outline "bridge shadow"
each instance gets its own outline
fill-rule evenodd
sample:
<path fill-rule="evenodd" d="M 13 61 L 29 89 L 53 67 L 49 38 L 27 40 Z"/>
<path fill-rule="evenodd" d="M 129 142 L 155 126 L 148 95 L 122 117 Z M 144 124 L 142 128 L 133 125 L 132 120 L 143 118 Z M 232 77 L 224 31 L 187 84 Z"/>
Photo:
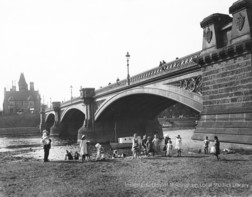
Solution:
<path fill-rule="evenodd" d="M 248 162 L 250 160 L 242 159 L 232 159 L 220 158 L 219 162 L 220 161 L 225 162 L 242 162 L 240 161 L 244 162 Z"/>
<path fill-rule="evenodd" d="M 67 164 L 78 164 L 93 163 L 108 162 L 113 162 L 115 161 L 111 159 L 107 159 L 105 160 L 100 160 L 96 161 L 94 160 L 82 162 L 81 160 L 50 160 L 49 164 L 50 163 L 59 163 L 64 164 L 62 163 Z"/>
<path fill-rule="evenodd" d="M 144 159 L 157 160 L 155 159 L 168 160 L 173 158 L 177 159 L 175 158 L 206 158 L 212 156 L 210 155 L 184 155 L 184 156 L 182 155 L 181 157 L 177 157 L 177 155 L 174 155 L 169 157 L 165 156 L 155 156 L 143 158 Z"/>
<path fill-rule="evenodd" d="M 81 164 L 82 163 L 81 160 L 50 160 L 49 163 L 61 163 L 64 164 L 62 163 L 75 164 Z"/>

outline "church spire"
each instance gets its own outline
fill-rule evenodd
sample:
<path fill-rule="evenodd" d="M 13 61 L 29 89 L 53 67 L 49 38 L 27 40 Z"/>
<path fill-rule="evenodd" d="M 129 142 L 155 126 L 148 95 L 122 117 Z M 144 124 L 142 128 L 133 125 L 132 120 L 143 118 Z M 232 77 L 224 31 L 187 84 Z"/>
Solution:
<path fill-rule="evenodd" d="M 28 85 L 27 84 L 23 73 L 21 73 L 20 78 L 18 83 L 19 85 L 19 91 L 28 91 Z"/>

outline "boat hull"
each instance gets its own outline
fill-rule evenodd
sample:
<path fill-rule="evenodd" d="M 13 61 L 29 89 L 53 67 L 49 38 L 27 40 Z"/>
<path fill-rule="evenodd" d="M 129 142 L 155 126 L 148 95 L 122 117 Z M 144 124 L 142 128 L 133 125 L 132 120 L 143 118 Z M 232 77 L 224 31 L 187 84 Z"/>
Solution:
<path fill-rule="evenodd" d="M 132 147 L 132 143 L 116 143 L 110 142 L 110 145 L 112 149 L 116 149 L 131 148 Z"/>

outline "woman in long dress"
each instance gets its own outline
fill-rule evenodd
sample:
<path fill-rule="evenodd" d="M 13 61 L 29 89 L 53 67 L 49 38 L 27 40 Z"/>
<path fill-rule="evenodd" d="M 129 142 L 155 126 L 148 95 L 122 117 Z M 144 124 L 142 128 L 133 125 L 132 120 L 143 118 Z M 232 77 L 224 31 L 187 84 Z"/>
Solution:
<path fill-rule="evenodd" d="M 86 136 L 84 134 L 81 139 L 80 146 L 80 154 L 82 158 L 82 162 L 84 162 L 89 155 L 88 154 L 88 142 L 90 142 L 86 140 Z"/>
<path fill-rule="evenodd" d="M 160 149 L 159 151 L 160 148 L 159 147 L 159 139 L 158 139 L 156 134 L 155 133 L 153 140 L 152 140 L 154 152 L 155 154 L 159 153 Z"/>
<path fill-rule="evenodd" d="M 133 159 L 138 157 L 138 153 L 137 155 L 139 146 L 138 141 L 137 135 L 135 132 L 132 139 L 132 151 Z"/>

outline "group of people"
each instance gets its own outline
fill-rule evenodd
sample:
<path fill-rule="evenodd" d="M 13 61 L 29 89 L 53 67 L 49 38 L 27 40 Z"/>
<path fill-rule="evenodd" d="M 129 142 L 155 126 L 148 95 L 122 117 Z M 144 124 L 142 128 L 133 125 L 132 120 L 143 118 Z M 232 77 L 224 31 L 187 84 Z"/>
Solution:
<path fill-rule="evenodd" d="M 171 154 L 173 147 L 172 141 L 170 137 L 168 136 L 166 136 L 165 139 L 165 145 L 163 149 L 163 150 L 167 152 L 166 153 L 165 155 L 169 157 L 171 156 Z M 180 135 L 178 135 L 175 140 L 175 148 L 177 151 L 177 156 L 180 157 L 181 157 L 182 147 L 182 139 Z"/>
<path fill-rule="evenodd" d="M 149 135 L 148 138 L 145 134 L 143 137 L 143 139 L 135 133 L 133 136 L 132 143 L 132 151 L 133 159 L 136 158 L 140 157 L 140 155 L 149 156 L 153 156 L 156 154 L 160 153 L 160 148 L 161 142 L 155 133 L 153 140 Z M 166 136 L 164 142 L 163 152 L 164 151 L 165 151 L 165 155 L 170 157 L 172 152 L 173 146 L 171 139 L 169 136 Z M 175 143 L 175 148 L 177 151 L 177 155 L 178 157 L 181 156 L 182 148 L 182 139 L 179 134 L 176 138 Z"/>
<path fill-rule="evenodd" d="M 221 159 L 219 158 L 220 152 L 220 144 L 219 140 L 217 136 L 214 136 L 214 140 L 213 145 L 210 150 L 210 153 L 214 154 L 216 156 L 217 160 Z M 204 142 L 204 153 L 207 154 L 209 153 L 209 146 L 210 142 L 208 138 L 208 136 L 206 136 Z"/>
<path fill-rule="evenodd" d="M 132 139 L 132 151 L 133 159 L 138 158 L 142 155 L 147 156 L 153 156 L 156 154 L 160 153 L 160 148 L 161 142 L 155 133 L 153 140 L 150 136 L 143 135 L 143 139 L 135 133 Z M 81 155 L 82 162 L 90 160 L 90 142 L 87 140 L 85 135 L 83 135 L 80 142 L 80 153 L 76 152 L 73 154 L 67 150 L 65 156 L 65 160 L 74 160 L 72 159 L 78 160 Z M 182 139 L 179 134 L 175 139 L 175 147 L 174 147 L 171 139 L 168 135 L 164 138 L 164 142 L 163 151 L 165 151 L 165 156 L 170 157 L 173 149 L 177 150 L 177 156 L 180 157 L 182 152 Z M 49 162 L 48 158 L 51 145 L 51 140 L 49 137 L 49 131 L 43 131 L 42 140 L 44 151 L 44 162 Z M 220 147 L 220 143 L 216 135 L 214 138 L 214 143 L 210 150 L 210 153 L 214 154 L 219 161 Z M 98 142 L 95 146 L 96 150 L 96 155 L 95 160 L 104 160 L 104 154 L 102 154 L 103 148 Z M 204 153 L 207 154 L 209 153 L 209 146 L 210 142 L 207 135 L 204 141 Z M 117 158 L 119 156 L 117 151 L 114 151 L 112 158 Z M 125 155 L 123 155 L 119 157 L 125 157 Z"/>
<path fill-rule="evenodd" d="M 80 155 L 76 150 L 74 154 L 70 151 L 66 150 L 65 159 L 66 160 L 79 160 L 79 157 Z"/>
<path fill-rule="evenodd" d="M 87 140 L 85 135 L 83 135 L 81 139 L 80 146 L 80 153 L 79 153 L 76 151 L 73 155 L 73 153 L 67 150 L 66 149 L 65 160 L 79 160 L 80 155 L 81 157 L 82 162 L 84 162 L 90 160 L 90 142 Z M 44 152 L 44 162 L 48 162 L 50 160 L 48 159 L 50 148 L 51 150 L 51 140 L 49 137 L 49 132 L 45 130 L 44 129 L 42 136 L 42 141 Z M 103 148 L 101 145 L 102 144 L 97 143 L 95 146 L 97 151 L 96 154 L 95 160 L 104 160 L 104 154 L 102 154 Z"/>
<path fill-rule="evenodd" d="M 83 163 L 84 162 L 90 160 L 91 151 L 90 150 L 90 141 L 87 140 L 85 135 L 82 135 L 82 137 L 80 143 L 80 155 Z M 104 150 L 101 144 L 99 143 L 97 143 L 96 145 L 95 143 L 96 153 L 95 161 L 102 160 L 106 159 L 104 158 L 104 154 L 101 153 L 104 151 Z"/>

